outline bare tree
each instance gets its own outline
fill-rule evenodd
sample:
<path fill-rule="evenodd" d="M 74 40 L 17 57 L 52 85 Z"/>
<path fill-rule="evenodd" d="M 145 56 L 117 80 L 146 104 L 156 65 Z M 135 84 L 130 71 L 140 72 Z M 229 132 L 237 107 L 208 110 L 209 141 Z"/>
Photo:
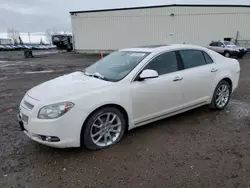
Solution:
<path fill-rule="evenodd" d="M 40 38 L 40 45 L 44 45 L 44 43 L 42 38 Z"/>
<path fill-rule="evenodd" d="M 8 37 L 9 38 L 11 39 L 12 43 L 14 43 L 18 40 L 20 35 L 19 31 L 17 31 L 17 30 L 13 28 L 9 28 L 7 31 Z"/>
<path fill-rule="evenodd" d="M 52 36 L 59 33 L 57 29 L 53 28 L 54 29 L 47 29 L 45 32 L 46 41 L 50 43 L 51 45 L 52 43 Z"/>

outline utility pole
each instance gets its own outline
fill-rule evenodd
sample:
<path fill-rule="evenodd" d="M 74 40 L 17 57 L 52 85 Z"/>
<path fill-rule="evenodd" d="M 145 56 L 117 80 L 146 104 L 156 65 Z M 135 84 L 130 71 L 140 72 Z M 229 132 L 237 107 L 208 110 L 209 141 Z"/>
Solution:
<path fill-rule="evenodd" d="M 30 32 L 28 32 L 29 40 L 29 44 L 31 44 L 30 36 Z"/>

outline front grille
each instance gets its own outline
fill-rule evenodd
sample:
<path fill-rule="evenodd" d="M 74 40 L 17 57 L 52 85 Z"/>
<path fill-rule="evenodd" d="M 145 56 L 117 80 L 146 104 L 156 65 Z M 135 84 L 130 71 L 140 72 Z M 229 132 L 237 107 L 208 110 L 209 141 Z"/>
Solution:
<path fill-rule="evenodd" d="M 34 108 L 34 105 L 33 105 L 26 101 L 24 101 L 24 103 L 25 107 L 26 107 L 31 110 Z"/>

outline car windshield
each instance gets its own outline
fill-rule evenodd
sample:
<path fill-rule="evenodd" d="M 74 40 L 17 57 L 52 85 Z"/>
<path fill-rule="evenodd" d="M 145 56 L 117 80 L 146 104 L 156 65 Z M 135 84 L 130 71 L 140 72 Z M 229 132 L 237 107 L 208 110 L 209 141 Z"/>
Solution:
<path fill-rule="evenodd" d="M 236 45 L 232 42 L 230 41 L 224 41 L 224 43 L 226 46 L 231 45 L 235 46 Z"/>
<path fill-rule="evenodd" d="M 122 79 L 132 71 L 149 53 L 145 52 L 141 52 L 123 51 L 116 51 L 101 59 L 92 65 L 88 67 L 84 70 L 84 73 L 89 76 L 93 76 L 102 79 L 109 81 L 116 82 Z"/>

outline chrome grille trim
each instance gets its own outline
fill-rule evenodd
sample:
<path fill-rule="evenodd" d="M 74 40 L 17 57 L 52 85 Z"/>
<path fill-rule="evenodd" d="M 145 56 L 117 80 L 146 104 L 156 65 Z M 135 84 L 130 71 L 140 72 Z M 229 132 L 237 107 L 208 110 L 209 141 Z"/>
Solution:
<path fill-rule="evenodd" d="M 24 104 L 26 108 L 27 107 L 30 111 L 31 110 L 34 108 L 34 105 L 33 105 L 28 102 L 24 100 Z"/>

